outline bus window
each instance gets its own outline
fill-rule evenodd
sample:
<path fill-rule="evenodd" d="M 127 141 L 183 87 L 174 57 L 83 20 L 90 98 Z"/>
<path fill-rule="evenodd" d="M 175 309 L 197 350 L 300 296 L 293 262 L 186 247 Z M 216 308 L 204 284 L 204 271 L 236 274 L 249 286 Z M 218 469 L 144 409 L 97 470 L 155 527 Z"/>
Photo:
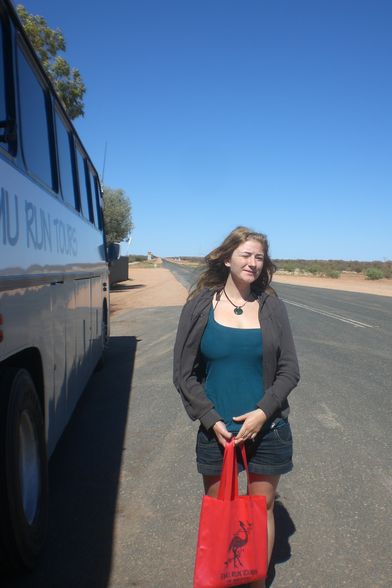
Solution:
<path fill-rule="evenodd" d="M 4 44 L 3 33 L 3 24 L 0 18 L 0 121 L 5 121 L 7 117 L 6 105 L 5 94 L 6 83 L 5 83 L 4 60 L 4 49 L 3 42 Z M 2 130 L 0 134 L 3 134 Z"/>
<path fill-rule="evenodd" d="M 87 182 L 85 166 L 85 160 L 82 155 L 78 148 L 76 149 L 77 156 L 78 173 L 79 181 L 80 197 L 81 205 L 81 211 L 84 217 L 91 222 L 94 222 L 94 220 L 92 208 L 88 190 L 87 189 Z"/>
<path fill-rule="evenodd" d="M 97 176 L 94 175 L 92 179 L 93 179 L 94 187 L 94 191 L 96 199 L 98 210 L 98 223 L 97 225 L 100 230 L 104 229 L 103 228 L 102 216 L 101 199 L 101 189 L 98 180 Z"/>
<path fill-rule="evenodd" d="M 92 204 L 93 205 L 94 221 L 97 228 L 100 229 L 100 218 L 99 209 L 100 207 L 99 200 L 97 197 L 95 185 L 96 185 L 95 176 L 89 166 L 89 173 L 88 173 Z"/>
<path fill-rule="evenodd" d="M 29 172 L 45 183 L 49 187 L 53 188 L 53 178 L 52 173 L 49 131 L 47 113 L 47 101 L 45 91 L 32 69 L 21 49 L 18 46 L 18 64 L 19 98 L 21 124 L 22 146 L 25 163 Z"/>
<path fill-rule="evenodd" d="M 61 190 L 64 201 L 71 205 L 73 208 L 77 209 L 77 205 L 75 195 L 74 181 L 70 135 L 65 125 L 61 116 L 56 111 L 56 130 L 59 167 Z"/>

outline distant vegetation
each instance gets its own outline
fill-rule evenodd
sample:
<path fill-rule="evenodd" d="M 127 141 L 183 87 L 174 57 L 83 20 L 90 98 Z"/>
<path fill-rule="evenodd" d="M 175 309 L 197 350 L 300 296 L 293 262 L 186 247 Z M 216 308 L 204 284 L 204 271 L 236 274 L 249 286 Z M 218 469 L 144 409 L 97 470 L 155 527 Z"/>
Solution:
<path fill-rule="evenodd" d="M 147 259 L 147 255 L 129 255 L 128 258 L 129 262 L 139 262 L 146 261 Z"/>
<path fill-rule="evenodd" d="M 354 272 L 358 274 L 363 273 L 369 279 L 392 278 L 392 261 L 374 261 L 370 262 L 338 260 L 293 260 L 275 259 L 274 262 L 279 270 L 290 272 L 310 273 L 314 275 L 338 278 L 342 272 Z"/>
<path fill-rule="evenodd" d="M 367 279 L 375 280 L 385 278 L 392 278 L 392 261 L 374 261 L 370 262 L 358 261 L 334 260 L 274 259 L 274 262 L 279 270 L 292 273 L 300 273 L 311 274 L 317 276 L 324 276 L 338 279 L 342 272 L 354 272 L 358 274 L 364 274 Z M 193 264 L 197 263 L 201 265 L 205 262 L 203 257 L 190 257 L 184 256 L 175 259 Z"/>
<path fill-rule="evenodd" d="M 194 264 L 203 265 L 204 263 L 204 257 L 180 256 L 182 257 L 173 257 L 172 259 L 174 260 L 181 261 Z"/>
<path fill-rule="evenodd" d="M 365 273 L 367 279 L 374 280 L 382 279 L 385 275 L 382 270 L 376 267 L 372 267 L 372 268 L 367 269 Z"/>
<path fill-rule="evenodd" d="M 135 262 L 143 262 L 148 260 L 148 256 L 146 255 L 130 255 L 128 256 L 128 260 L 130 263 Z M 157 259 L 157 256 L 151 254 L 151 259 Z"/>

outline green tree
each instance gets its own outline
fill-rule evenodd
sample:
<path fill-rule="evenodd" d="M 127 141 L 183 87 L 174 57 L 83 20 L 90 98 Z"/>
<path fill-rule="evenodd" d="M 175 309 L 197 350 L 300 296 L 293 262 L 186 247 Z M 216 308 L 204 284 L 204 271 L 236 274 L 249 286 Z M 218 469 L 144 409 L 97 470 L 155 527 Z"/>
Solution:
<path fill-rule="evenodd" d="M 124 190 L 120 189 L 113 189 L 103 186 L 103 196 L 104 206 L 103 210 L 106 239 L 108 243 L 117 243 L 126 239 L 131 232 L 133 227 L 132 218 L 132 210 L 131 203 Z"/>
<path fill-rule="evenodd" d="M 29 39 L 37 54 L 47 74 L 51 80 L 63 104 L 68 115 L 72 120 L 80 116 L 84 116 L 84 104 L 83 99 L 86 89 L 80 74 L 78 70 L 70 67 L 69 63 L 61 56 L 57 54 L 61 51 L 66 52 L 66 46 L 64 37 L 60 29 L 55 30 L 48 27 L 46 20 L 42 16 L 36 15 L 31 15 L 23 5 L 18 5 L 16 9 Z"/>

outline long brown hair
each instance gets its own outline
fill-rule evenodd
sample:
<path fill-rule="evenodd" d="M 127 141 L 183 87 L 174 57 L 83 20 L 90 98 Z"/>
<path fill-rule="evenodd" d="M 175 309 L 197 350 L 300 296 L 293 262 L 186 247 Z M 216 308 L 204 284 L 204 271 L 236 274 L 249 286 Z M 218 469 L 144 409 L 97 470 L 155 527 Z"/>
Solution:
<path fill-rule="evenodd" d="M 248 240 L 253 240 L 258 242 L 263 246 L 264 260 L 262 271 L 260 275 L 252 285 L 252 291 L 261 292 L 267 289 L 272 279 L 273 274 L 277 268 L 270 258 L 268 252 L 269 245 L 266 235 L 254 231 L 244 226 L 238 226 L 229 234 L 221 244 L 207 255 L 204 259 L 206 266 L 195 285 L 189 293 L 188 300 L 194 296 L 204 288 L 209 288 L 217 291 L 223 289 L 227 280 L 230 269 L 224 263 L 229 260 L 235 249 Z"/>

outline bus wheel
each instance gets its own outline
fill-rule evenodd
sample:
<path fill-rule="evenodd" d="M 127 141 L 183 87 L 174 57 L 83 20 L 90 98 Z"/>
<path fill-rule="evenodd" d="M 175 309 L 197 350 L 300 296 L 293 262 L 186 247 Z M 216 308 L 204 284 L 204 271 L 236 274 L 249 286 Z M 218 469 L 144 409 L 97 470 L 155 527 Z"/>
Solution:
<path fill-rule="evenodd" d="M 46 534 L 48 513 L 48 470 L 43 415 L 34 383 L 28 371 L 24 369 L 8 368 L 2 370 L 0 381 L 0 501 L 0 563 L 1 567 L 18 569 L 22 568 L 31 569 L 43 546 Z"/>

